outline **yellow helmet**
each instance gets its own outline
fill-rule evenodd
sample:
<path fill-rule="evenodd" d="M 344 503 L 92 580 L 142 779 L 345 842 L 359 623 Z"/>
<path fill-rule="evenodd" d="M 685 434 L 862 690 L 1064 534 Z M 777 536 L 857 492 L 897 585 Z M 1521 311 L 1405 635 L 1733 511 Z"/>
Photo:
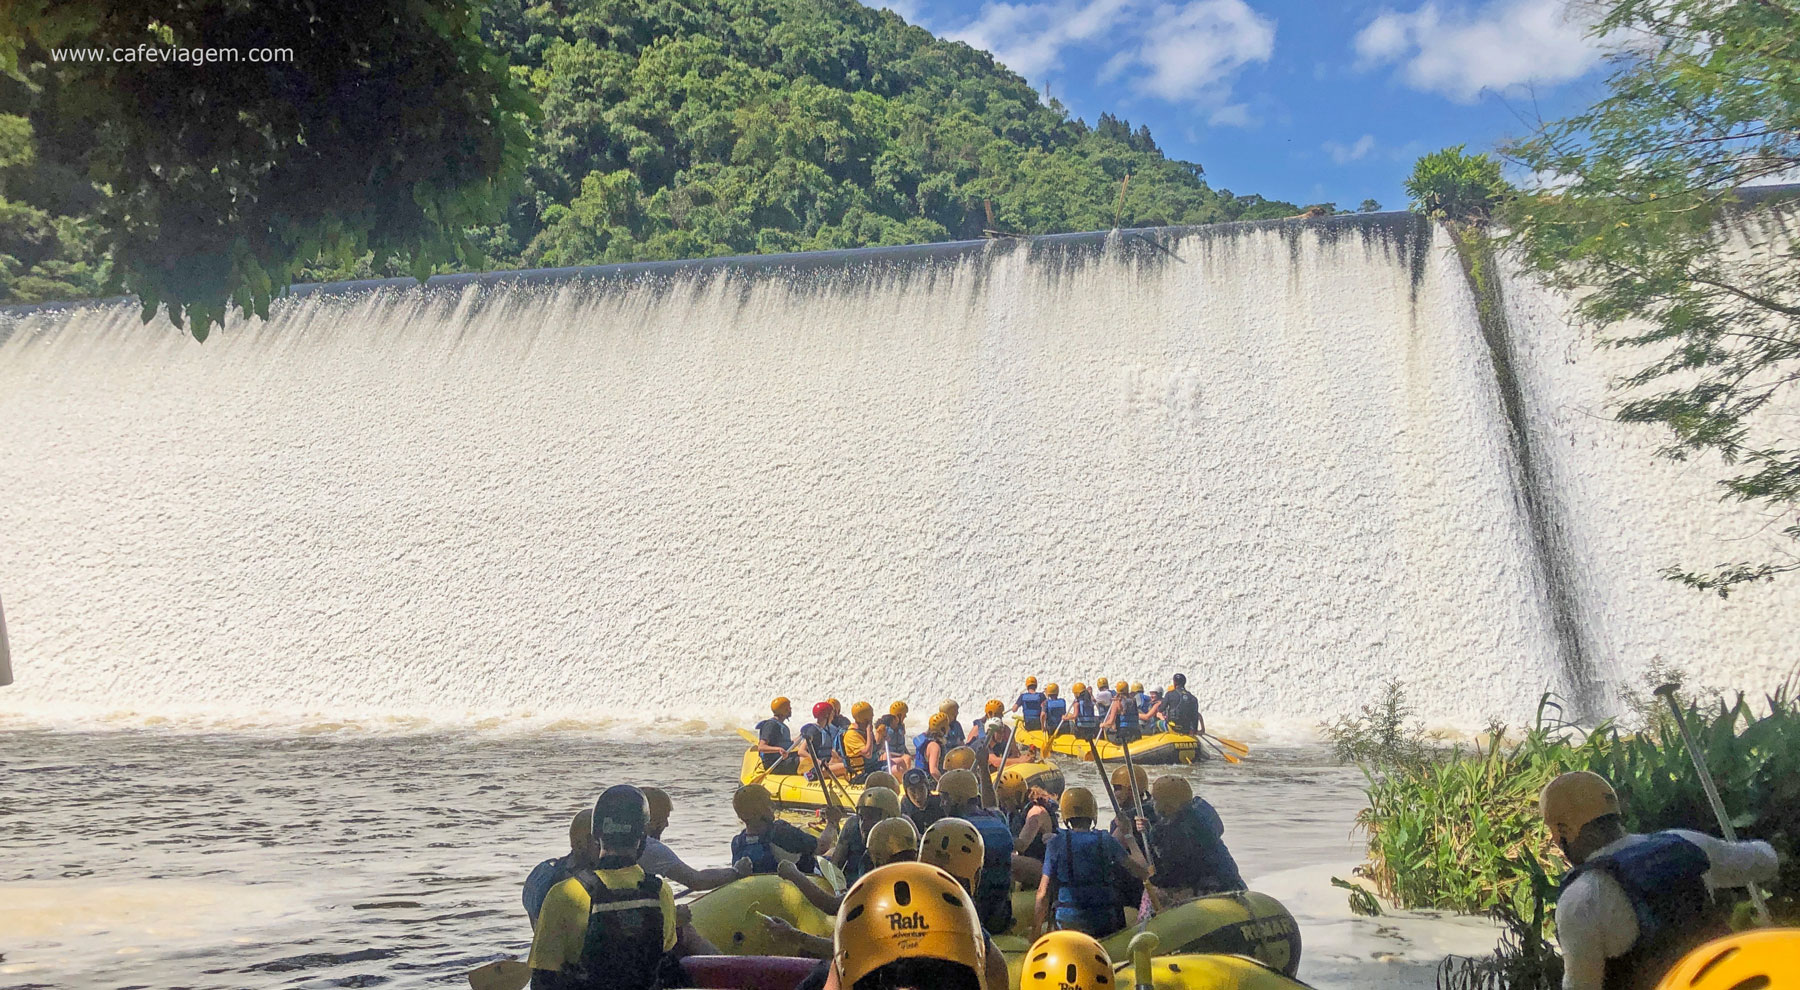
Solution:
<path fill-rule="evenodd" d="M 759 784 L 741 786 L 734 794 L 732 801 L 734 812 L 741 822 L 748 824 L 773 818 L 774 814 L 772 798 L 768 791 Z"/>
<path fill-rule="evenodd" d="M 884 787 L 898 794 L 901 789 L 898 781 L 890 772 L 877 770 L 869 773 L 864 781 L 865 788 Z"/>
<path fill-rule="evenodd" d="M 984 709 L 984 717 L 989 718 L 999 717 L 1003 715 L 1005 711 L 1005 706 L 999 699 L 991 699 L 986 702 Z"/>
<path fill-rule="evenodd" d="M 1129 681 L 1124 678 L 1119 678 L 1113 682 L 1114 689 L 1119 693 L 1127 693 L 1129 690 Z"/>
<path fill-rule="evenodd" d="M 1134 693 L 1142 693 L 1144 689 L 1142 682 L 1132 682 L 1130 685 L 1130 691 Z"/>
<path fill-rule="evenodd" d="M 648 816 L 650 821 L 667 821 L 672 812 L 672 800 L 666 792 L 659 788 L 648 786 L 638 788 L 645 798 L 648 808 Z"/>
<path fill-rule="evenodd" d="M 1112 772 L 1110 780 L 1113 788 L 1130 788 L 1131 777 L 1135 776 L 1137 789 L 1140 793 L 1148 789 L 1150 785 L 1149 773 L 1142 767 L 1128 768 L 1124 766 L 1119 766 Z M 1135 775 L 1131 772 L 1135 768 Z"/>
<path fill-rule="evenodd" d="M 985 986 L 985 939 L 973 901 L 967 891 L 943 870 L 926 864 L 900 862 L 880 867 L 864 875 L 846 894 L 838 912 L 834 935 L 833 958 L 843 989 L 852 990 L 867 976 L 889 965 L 912 959 L 934 959 L 969 968 L 979 985 Z"/>
<path fill-rule="evenodd" d="M 1059 685 L 1053 682 L 1046 686 L 1045 692 L 1048 696 L 1053 698 L 1059 696 Z"/>
<path fill-rule="evenodd" d="M 931 714 L 927 724 L 927 733 L 941 735 L 946 731 L 950 722 L 950 717 L 942 712 Z"/>
<path fill-rule="evenodd" d="M 1085 693 L 1087 689 L 1086 685 L 1081 682 L 1075 682 L 1072 686 L 1071 690 L 1073 694 L 1078 695 Z"/>
<path fill-rule="evenodd" d="M 1112 961 L 1102 944 L 1089 935 L 1074 930 L 1061 930 L 1046 934 L 1034 942 L 1026 954 L 1018 990 L 1115 990 L 1115 975 Z"/>
<path fill-rule="evenodd" d="M 1109 679 L 1102 677 L 1096 680 L 1096 690 L 1106 690 L 1109 686 Z"/>
<path fill-rule="evenodd" d="M 970 770 L 958 768 L 947 771 L 940 779 L 938 786 L 938 792 L 952 810 L 961 810 L 965 802 L 978 796 L 980 791 L 979 779 Z"/>
<path fill-rule="evenodd" d="M 996 794 L 1002 806 L 1015 807 L 1023 802 L 1029 788 L 1027 773 L 1015 765 L 1009 765 L 1000 774 L 995 784 Z"/>
<path fill-rule="evenodd" d="M 858 701 L 852 705 L 851 711 L 852 719 L 859 723 L 870 722 L 873 718 L 874 713 L 872 705 L 865 701 Z"/>
<path fill-rule="evenodd" d="M 1081 818 L 1094 819 L 1098 817 L 1097 805 L 1093 793 L 1086 787 L 1077 786 L 1065 789 L 1060 798 L 1060 810 L 1062 818 L 1066 820 Z"/>
<path fill-rule="evenodd" d="M 939 820 L 926 829 L 921 839 L 920 861 L 941 868 L 966 887 L 971 888 L 983 865 L 985 853 L 983 839 L 974 825 L 965 819 L 957 817 L 948 817 Z"/>
<path fill-rule="evenodd" d="M 856 807 L 859 813 L 868 808 L 874 808 L 881 812 L 883 819 L 898 816 L 900 812 L 900 800 L 896 791 L 885 787 L 865 787 L 858 799 Z"/>
<path fill-rule="evenodd" d="M 903 718 L 908 714 L 909 710 L 907 703 L 904 701 L 895 701 L 890 705 L 889 714 L 899 718 Z"/>
<path fill-rule="evenodd" d="M 1170 773 L 1156 779 L 1151 788 L 1151 800 L 1159 816 L 1165 819 L 1172 817 L 1192 802 L 1194 797 L 1191 785 L 1187 779 Z"/>
<path fill-rule="evenodd" d="M 784 717 L 791 714 L 792 708 L 791 701 L 786 696 L 776 698 L 772 701 L 770 706 L 772 714 Z"/>
<path fill-rule="evenodd" d="M 1038 684 L 1037 678 L 1034 676 L 1028 676 L 1025 680 L 1025 685 L 1027 689 L 1033 689 L 1037 688 Z"/>
<path fill-rule="evenodd" d="M 835 698 L 828 698 L 826 702 L 832 708 L 834 716 L 841 712 L 841 705 L 839 700 Z"/>
<path fill-rule="evenodd" d="M 1165 688 L 1163 693 L 1166 694 L 1171 693 L 1175 691 L 1177 686 L 1172 683 Z"/>
<path fill-rule="evenodd" d="M 1616 792 L 1605 779 L 1589 771 L 1563 773 L 1548 783 L 1540 794 L 1540 809 L 1553 839 L 1565 843 L 1574 840 L 1586 825 L 1602 816 L 1620 814 L 1620 806 Z"/>
<path fill-rule="evenodd" d="M 1656 986 L 1656 990 L 1730 990 L 1753 987 L 1769 990 L 1794 990 L 1800 983 L 1800 927 L 1743 931 L 1706 943 L 1685 956 Z"/>
<path fill-rule="evenodd" d="M 569 833 L 570 850 L 587 850 L 593 841 L 592 816 L 592 808 L 585 808 L 575 814 L 571 822 Z"/>
<path fill-rule="evenodd" d="M 884 819 L 875 825 L 868 834 L 866 844 L 871 860 L 877 867 L 885 865 L 906 854 L 916 856 L 920 839 L 918 831 L 912 820 L 901 815 Z"/>
<path fill-rule="evenodd" d="M 952 699 L 947 699 L 940 703 L 939 711 L 952 718 L 954 718 L 960 711 L 958 703 Z"/>
<path fill-rule="evenodd" d="M 973 749 L 967 746 L 959 746 L 950 750 L 943 759 L 943 768 L 948 769 L 969 769 L 974 767 L 976 763 L 976 755 Z"/>

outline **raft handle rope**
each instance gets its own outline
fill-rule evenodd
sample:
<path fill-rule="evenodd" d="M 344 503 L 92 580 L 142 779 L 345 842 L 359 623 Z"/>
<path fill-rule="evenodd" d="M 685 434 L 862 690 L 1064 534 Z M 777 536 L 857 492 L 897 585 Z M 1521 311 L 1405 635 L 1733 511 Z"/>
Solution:
<path fill-rule="evenodd" d="M 1666 683 L 1656 688 L 1654 692 L 1668 703 L 1691 760 L 1697 770 L 1700 781 L 1719 823 L 1724 838 L 1731 842 L 1738 842 L 1736 832 L 1725 809 L 1713 778 L 1695 738 L 1687 725 L 1676 695 L 1679 685 L 1675 683 Z M 1763 927 L 1771 927 L 1773 923 L 1763 895 L 1754 881 L 1746 886 L 1759 923 Z"/>

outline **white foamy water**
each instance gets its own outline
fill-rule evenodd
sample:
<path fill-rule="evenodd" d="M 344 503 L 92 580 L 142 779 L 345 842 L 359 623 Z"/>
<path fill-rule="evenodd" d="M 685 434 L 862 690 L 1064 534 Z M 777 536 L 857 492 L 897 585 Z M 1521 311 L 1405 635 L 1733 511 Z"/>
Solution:
<path fill-rule="evenodd" d="M 1800 637 L 1800 582 L 1751 589 L 1725 603 L 1660 581 L 1657 568 L 1751 548 L 1765 520 L 1716 503 L 1705 466 L 1653 462 L 1654 434 L 1604 421 L 1604 368 L 1560 322 L 1557 303 L 1518 283 L 1509 291 L 1519 395 L 1533 471 L 1523 471 L 1490 348 L 1448 238 L 1392 216 L 1310 225 L 1233 227 L 1148 238 L 1077 239 L 763 267 L 630 269 L 598 277 L 303 295 L 199 343 L 125 305 L 18 317 L 0 351 L 0 571 L 17 684 L 0 692 L 0 724 L 286 725 L 412 731 L 422 724 L 620 728 L 671 717 L 697 731 L 762 710 L 770 695 L 912 700 L 1005 695 L 1026 672 L 1061 681 L 1123 675 L 1153 683 L 1184 669 L 1212 716 L 1282 737 L 1372 697 L 1382 679 L 1401 677 L 1431 723 L 1473 727 L 1492 715 L 1525 719 L 1545 689 L 1575 696 L 1596 713 L 1658 653 L 1714 684 L 1766 688 L 1793 664 L 1781 646 Z"/>

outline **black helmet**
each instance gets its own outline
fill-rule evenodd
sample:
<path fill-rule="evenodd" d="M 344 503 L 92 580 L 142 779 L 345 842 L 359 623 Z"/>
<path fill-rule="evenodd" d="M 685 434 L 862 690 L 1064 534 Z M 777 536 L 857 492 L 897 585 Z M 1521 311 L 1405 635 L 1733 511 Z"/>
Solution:
<path fill-rule="evenodd" d="M 1178 687 L 1184 687 L 1186 682 L 1185 674 L 1181 673 L 1175 673 L 1172 677 L 1173 683 Z"/>
<path fill-rule="evenodd" d="M 622 849 L 641 847 L 645 837 L 648 818 L 648 806 L 645 796 L 638 788 L 628 785 L 616 785 L 609 788 L 597 799 L 593 813 L 593 830 L 595 839 L 603 848 Z"/>

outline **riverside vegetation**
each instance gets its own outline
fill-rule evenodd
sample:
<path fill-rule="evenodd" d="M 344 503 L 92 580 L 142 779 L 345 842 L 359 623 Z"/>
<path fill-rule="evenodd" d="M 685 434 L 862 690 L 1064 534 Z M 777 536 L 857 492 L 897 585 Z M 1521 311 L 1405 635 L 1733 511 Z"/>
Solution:
<path fill-rule="evenodd" d="M 1538 813 L 1537 794 L 1553 775 L 1572 770 L 1592 770 L 1613 782 L 1622 798 L 1628 828 L 1641 832 L 1681 828 L 1718 834 L 1717 823 L 1671 714 L 1648 689 L 1628 693 L 1624 725 L 1610 720 L 1588 731 L 1563 720 L 1554 697 L 1544 696 L 1533 724 L 1515 736 L 1495 722 L 1473 746 L 1437 746 L 1414 717 L 1401 684 L 1394 682 L 1358 714 L 1324 727 L 1340 757 L 1357 764 L 1367 776 L 1368 807 L 1357 818 L 1368 839 L 1368 860 L 1357 872 L 1379 897 L 1403 909 L 1431 908 L 1495 915 L 1509 930 L 1497 954 L 1486 960 L 1447 959 L 1439 979 L 1445 990 L 1551 990 L 1560 985 L 1560 961 L 1552 948 L 1554 877 L 1563 871 Z M 1777 920 L 1800 921 L 1800 704 L 1796 700 L 1799 670 L 1782 689 L 1755 702 L 1741 695 L 1679 695 L 1739 837 L 1768 840 L 1782 856 L 1782 869 L 1768 893 Z M 1362 913 L 1379 910 L 1365 889 L 1352 894 L 1352 907 Z M 1656 666 L 1647 680 L 1668 680 L 1670 668 Z M 1736 921 L 1746 920 L 1745 904 L 1738 904 Z"/>

